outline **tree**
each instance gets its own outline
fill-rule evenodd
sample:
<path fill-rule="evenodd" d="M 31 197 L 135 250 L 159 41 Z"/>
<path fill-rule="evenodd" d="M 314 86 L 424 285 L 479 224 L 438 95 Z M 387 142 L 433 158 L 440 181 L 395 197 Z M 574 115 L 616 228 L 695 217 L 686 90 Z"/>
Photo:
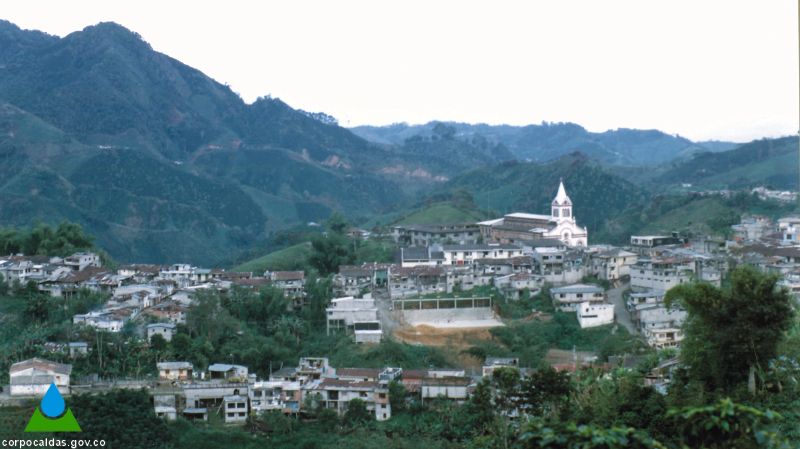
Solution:
<path fill-rule="evenodd" d="M 354 263 L 355 257 L 344 235 L 334 234 L 326 236 L 318 236 L 312 239 L 312 252 L 309 257 L 309 263 L 323 276 L 337 272 L 340 265 Z"/>
<path fill-rule="evenodd" d="M 788 443 L 772 428 L 777 421 L 784 419 L 781 415 L 769 410 L 763 411 L 756 408 L 738 404 L 726 398 L 713 405 L 670 411 L 669 415 L 678 419 L 682 433 L 682 439 L 687 447 L 709 449 L 723 449 L 776 448 L 789 447 Z"/>
<path fill-rule="evenodd" d="M 521 383 L 519 399 L 521 409 L 535 415 L 542 415 L 557 414 L 560 408 L 567 402 L 572 391 L 569 375 L 565 372 L 558 372 L 549 366 L 535 371 L 523 379 Z"/>
<path fill-rule="evenodd" d="M 390 405 L 392 413 L 398 413 L 404 411 L 406 408 L 406 390 L 403 384 L 393 379 L 389 384 L 388 388 L 389 392 L 389 397 Z"/>
<path fill-rule="evenodd" d="M 326 223 L 326 226 L 332 233 L 341 235 L 345 233 L 350 225 L 343 215 L 338 212 L 333 212 L 329 217 Z"/>
<path fill-rule="evenodd" d="M 160 353 L 164 352 L 167 348 L 167 342 L 161 334 L 154 334 L 150 339 L 150 348 L 154 351 Z"/>
<path fill-rule="evenodd" d="M 690 381 L 700 381 L 708 392 L 718 390 L 728 392 L 747 382 L 752 392 L 755 386 L 755 373 L 765 371 L 770 360 L 775 357 L 778 346 L 792 322 L 794 314 L 789 293 L 777 284 L 778 276 L 760 274 L 753 267 L 739 267 L 731 274 L 731 286 L 726 289 L 720 289 L 706 283 L 683 284 L 672 289 L 666 295 L 667 305 L 681 304 L 688 311 L 688 318 L 684 326 L 685 337 L 682 346 L 681 356 L 683 365 L 687 367 Z"/>
<path fill-rule="evenodd" d="M 591 425 L 578 425 L 574 423 L 559 423 L 552 425 L 538 418 L 526 424 L 520 439 L 526 448 L 556 449 L 665 449 L 666 447 L 643 432 L 632 428 L 617 427 L 603 428 Z"/>
<path fill-rule="evenodd" d="M 347 409 L 343 418 L 344 425 L 355 426 L 370 421 L 372 416 L 366 407 L 366 403 L 362 400 L 358 398 L 354 398 L 348 402 Z"/>

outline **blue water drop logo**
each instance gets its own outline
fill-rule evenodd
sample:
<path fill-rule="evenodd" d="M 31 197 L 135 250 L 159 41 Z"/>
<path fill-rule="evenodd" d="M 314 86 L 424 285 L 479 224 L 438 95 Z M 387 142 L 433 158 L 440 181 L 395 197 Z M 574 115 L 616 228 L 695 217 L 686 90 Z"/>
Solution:
<path fill-rule="evenodd" d="M 58 389 L 54 383 L 52 383 L 42 400 L 40 404 L 40 409 L 44 415 L 50 418 L 56 418 L 60 416 L 64 413 L 66 407 L 65 402 Z"/>

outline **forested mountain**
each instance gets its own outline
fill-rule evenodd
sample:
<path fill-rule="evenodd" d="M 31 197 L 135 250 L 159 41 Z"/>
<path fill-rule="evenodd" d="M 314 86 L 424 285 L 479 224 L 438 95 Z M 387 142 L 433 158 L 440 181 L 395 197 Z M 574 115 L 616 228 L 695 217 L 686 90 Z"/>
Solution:
<path fill-rule="evenodd" d="M 600 229 L 608 218 L 645 193 L 625 180 L 651 180 L 658 173 L 665 184 L 703 178 L 709 185 L 723 182 L 744 185 L 754 178 L 782 187 L 795 175 L 789 141 L 756 142 L 725 153 L 709 153 L 732 145 L 725 142 L 696 143 L 657 131 L 619 130 L 593 134 L 574 124 L 548 124 L 517 127 L 433 122 L 422 126 L 359 127 L 351 131 L 341 127 L 328 115 L 295 110 L 277 98 L 262 98 L 249 105 L 226 86 L 168 56 L 154 51 L 139 35 L 113 23 L 102 23 L 60 38 L 0 21 L 0 226 L 69 220 L 82 224 L 117 260 L 146 262 L 183 261 L 210 265 L 269 237 L 270 232 L 325 218 L 337 209 L 355 223 L 364 223 L 375 217 L 401 217 L 419 209 L 420 201 L 455 188 L 471 192 L 480 211 L 546 211 L 559 177 L 563 176 L 577 205 L 578 218 L 591 229 Z M 643 172 L 635 167 L 662 163 L 661 169 Z M 613 175 L 599 167 L 615 165 Z M 754 170 L 739 165 L 752 159 Z M 625 176 L 627 169 L 645 175 Z"/>
<path fill-rule="evenodd" d="M 368 215 L 401 203 L 411 191 L 440 179 L 423 157 L 398 156 L 390 148 L 370 143 L 335 124 L 319 120 L 316 115 L 296 111 L 278 99 L 262 98 L 248 106 L 231 90 L 194 69 L 153 50 L 140 36 L 114 23 L 102 23 L 61 38 L 19 28 L 9 22 L 0 22 L 0 176 L 0 225 L 25 225 L 37 220 L 56 222 L 66 218 L 84 224 L 117 259 L 147 261 L 182 260 L 211 264 L 225 252 L 235 251 L 273 230 L 304 221 L 325 219 L 334 209 L 352 216 Z"/>
<path fill-rule="evenodd" d="M 679 136 L 674 136 L 655 130 L 616 129 L 600 133 L 590 132 L 577 124 L 569 123 L 543 123 L 539 125 L 519 126 L 431 122 L 423 125 L 397 124 L 383 127 L 365 126 L 352 128 L 353 132 L 368 140 L 380 143 L 400 145 L 412 138 L 432 135 L 437 127 L 446 126 L 455 129 L 455 137 L 463 139 L 481 138 L 496 144 L 503 144 L 517 159 L 537 161 L 548 161 L 576 151 L 581 152 L 607 165 L 637 166 L 658 164 L 690 156 L 698 152 L 721 151 L 732 148 L 736 144 L 715 141 L 704 143 L 696 143 Z"/>
<path fill-rule="evenodd" d="M 777 189 L 796 189 L 798 176 L 798 141 L 795 136 L 776 139 L 763 139 L 744 144 L 732 150 L 718 153 L 702 153 L 688 160 L 675 163 L 667 170 L 654 178 L 651 182 L 662 186 L 680 183 L 691 183 L 694 187 L 717 188 L 745 188 L 763 185 Z"/>

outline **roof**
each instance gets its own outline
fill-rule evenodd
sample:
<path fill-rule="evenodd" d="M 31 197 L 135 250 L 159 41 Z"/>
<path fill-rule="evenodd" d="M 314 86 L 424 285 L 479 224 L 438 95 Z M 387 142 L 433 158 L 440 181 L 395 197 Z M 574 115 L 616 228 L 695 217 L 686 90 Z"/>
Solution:
<path fill-rule="evenodd" d="M 173 362 L 163 362 L 157 363 L 157 367 L 159 370 L 164 369 L 192 369 L 193 365 L 189 362 L 179 361 Z"/>
<path fill-rule="evenodd" d="M 154 324 L 150 324 L 146 325 L 147 329 L 156 328 L 164 328 L 175 329 L 175 324 L 171 323 L 152 323 Z"/>
<path fill-rule="evenodd" d="M 227 372 L 233 370 L 244 369 L 248 369 L 245 367 L 240 365 L 226 364 L 215 363 L 209 366 L 208 369 L 209 372 Z"/>
<path fill-rule="evenodd" d="M 465 377 L 443 377 L 433 378 L 427 377 L 422 379 L 422 386 L 467 386 L 472 383 L 472 379 Z"/>
<path fill-rule="evenodd" d="M 273 281 L 280 281 L 303 280 L 304 278 L 304 271 L 273 271 L 270 276 Z"/>
<path fill-rule="evenodd" d="M 373 389 L 379 386 L 378 382 L 370 381 L 354 381 L 342 379 L 330 378 L 323 378 L 319 383 L 312 388 L 313 389 L 339 388 L 344 389 L 366 389 L 368 390 Z"/>
<path fill-rule="evenodd" d="M 43 371 L 51 371 L 60 374 L 70 375 L 73 366 L 69 364 L 63 364 L 39 358 L 30 359 L 12 364 L 9 370 L 10 374 L 32 368 Z"/>
<path fill-rule="evenodd" d="M 551 293 L 594 293 L 598 292 L 600 293 L 605 292 L 603 288 L 595 285 L 583 284 L 575 284 L 551 289 Z"/>
<path fill-rule="evenodd" d="M 363 368 L 337 368 L 336 371 L 337 376 L 342 377 L 351 377 L 368 378 L 377 379 L 380 373 L 380 369 Z"/>
<path fill-rule="evenodd" d="M 433 251 L 426 247 L 404 247 L 400 249 L 401 261 L 408 260 L 443 260 L 445 255 L 440 251 Z"/>
<path fill-rule="evenodd" d="M 467 244 L 463 245 L 443 245 L 443 251 L 481 251 L 504 250 L 521 250 L 522 248 L 517 245 L 509 244 Z"/>
<path fill-rule="evenodd" d="M 563 181 L 560 181 L 558 189 L 557 194 L 552 203 L 554 205 L 571 205 L 572 203 L 570 197 L 566 193 Z"/>
<path fill-rule="evenodd" d="M 513 213 L 507 214 L 503 217 L 516 218 L 532 220 L 538 220 L 536 221 L 543 220 L 550 221 L 553 217 L 549 215 L 539 214 L 524 213 L 520 212 Z"/>

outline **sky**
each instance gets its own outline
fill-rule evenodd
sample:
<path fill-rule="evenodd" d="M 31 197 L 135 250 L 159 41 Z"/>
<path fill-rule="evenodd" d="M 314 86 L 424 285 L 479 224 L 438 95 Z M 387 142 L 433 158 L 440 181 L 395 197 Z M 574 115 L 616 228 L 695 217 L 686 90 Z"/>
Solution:
<path fill-rule="evenodd" d="M 798 3 L 788 0 L 593 0 L 525 1 L 375 0 L 211 1 L 5 0 L 0 11 L 0 17 L 27 29 L 35 29 L 62 36 L 102 21 L 114 21 L 140 34 L 153 48 L 198 69 L 237 92 L 248 103 L 265 94 L 280 98 L 293 107 L 333 115 L 343 126 L 382 125 L 399 122 L 422 123 L 432 120 L 521 125 L 549 122 L 575 122 L 594 132 L 620 128 L 658 129 L 695 140 L 710 139 L 740 141 L 798 133 Z"/>

